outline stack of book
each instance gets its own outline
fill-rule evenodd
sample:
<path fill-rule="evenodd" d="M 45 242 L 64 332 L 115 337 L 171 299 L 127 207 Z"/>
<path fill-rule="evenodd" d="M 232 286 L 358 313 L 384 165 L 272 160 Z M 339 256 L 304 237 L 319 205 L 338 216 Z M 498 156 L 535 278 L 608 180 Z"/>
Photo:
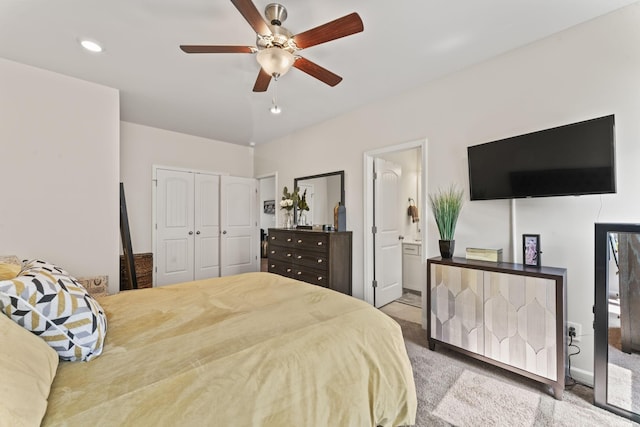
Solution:
<path fill-rule="evenodd" d="M 466 259 L 486 261 L 498 262 L 502 261 L 502 249 L 497 249 L 475 248 L 466 248 Z"/>

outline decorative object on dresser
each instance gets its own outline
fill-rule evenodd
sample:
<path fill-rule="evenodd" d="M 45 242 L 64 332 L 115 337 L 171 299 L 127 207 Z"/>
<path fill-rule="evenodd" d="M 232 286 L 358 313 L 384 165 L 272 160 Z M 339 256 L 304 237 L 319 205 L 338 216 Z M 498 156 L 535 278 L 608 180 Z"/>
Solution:
<path fill-rule="evenodd" d="M 502 260 L 503 251 L 502 248 L 497 249 L 483 248 L 472 248 L 468 247 L 466 250 L 466 259 L 485 261 L 497 262 L 501 262 Z"/>
<path fill-rule="evenodd" d="M 350 295 L 352 291 L 352 232 L 331 232 L 311 230 L 293 230 L 272 228 L 268 230 L 269 237 L 268 266 L 269 272 L 278 274 L 321 286 Z"/>
<path fill-rule="evenodd" d="M 285 185 L 283 189 L 283 195 L 280 204 L 281 209 L 285 211 L 284 214 L 284 222 L 283 227 L 289 229 L 295 227 L 295 223 L 294 219 L 295 213 L 295 209 L 298 203 L 299 199 L 298 189 L 294 187 L 294 191 L 290 193 Z"/>
<path fill-rule="evenodd" d="M 451 185 L 447 190 L 439 190 L 437 194 L 433 194 L 429 195 L 430 204 L 438 229 L 440 235 L 439 246 L 442 258 L 452 258 L 454 253 L 455 245 L 454 235 L 458 217 L 463 205 L 463 190 L 458 190 L 455 185 Z"/>
<path fill-rule="evenodd" d="M 472 357 L 551 386 L 555 399 L 561 399 L 565 383 L 566 343 L 566 269 L 548 267 L 530 268 L 520 264 L 502 263 L 498 264 L 457 258 L 450 259 L 432 258 L 427 261 L 427 305 L 429 312 L 427 319 L 427 331 L 430 350 L 434 350 L 437 343 Z"/>
<path fill-rule="evenodd" d="M 542 252 L 540 249 L 540 234 L 523 234 L 523 263 L 528 266 L 541 266 L 541 256 Z"/>

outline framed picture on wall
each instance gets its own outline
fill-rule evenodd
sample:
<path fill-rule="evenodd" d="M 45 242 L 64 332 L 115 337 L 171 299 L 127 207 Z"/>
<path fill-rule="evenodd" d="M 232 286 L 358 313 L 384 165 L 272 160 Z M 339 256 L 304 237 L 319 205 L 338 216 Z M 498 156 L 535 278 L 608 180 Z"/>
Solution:
<path fill-rule="evenodd" d="M 275 200 L 265 200 L 263 203 L 263 212 L 266 214 L 275 214 Z"/>
<path fill-rule="evenodd" d="M 534 266 L 539 267 L 541 264 L 540 236 L 539 234 L 523 234 L 523 263 L 528 266 Z"/>

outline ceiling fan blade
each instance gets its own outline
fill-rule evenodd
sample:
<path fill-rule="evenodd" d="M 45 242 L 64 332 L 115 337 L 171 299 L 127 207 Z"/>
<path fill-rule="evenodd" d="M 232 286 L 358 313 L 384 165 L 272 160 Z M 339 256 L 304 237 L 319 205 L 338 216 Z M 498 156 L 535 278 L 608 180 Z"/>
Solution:
<path fill-rule="evenodd" d="M 180 49 L 186 53 L 255 53 L 256 49 L 254 47 L 244 46 L 226 46 L 204 45 L 180 45 Z"/>
<path fill-rule="evenodd" d="M 247 21 L 257 34 L 266 35 L 271 35 L 272 33 L 268 26 L 266 22 L 254 4 L 251 0 L 230 0 L 238 10 Z"/>
<path fill-rule="evenodd" d="M 313 62 L 299 56 L 294 63 L 293 66 L 298 69 L 323 82 L 330 86 L 335 86 L 342 81 L 342 77 L 341 77 L 322 67 Z"/>
<path fill-rule="evenodd" d="M 293 36 L 293 38 L 298 48 L 302 49 L 337 39 L 363 31 L 363 23 L 359 15 L 355 12 L 335 20 Z"/>
<path fill-rule="evenodd" d="M 263 92 L 267 91 L 269 85 L 271 80 L 272 76 L 267 73 L 261 68 L 260 67 L 260 71 L 254 85 L 253 91 L 256 92 Z"/>

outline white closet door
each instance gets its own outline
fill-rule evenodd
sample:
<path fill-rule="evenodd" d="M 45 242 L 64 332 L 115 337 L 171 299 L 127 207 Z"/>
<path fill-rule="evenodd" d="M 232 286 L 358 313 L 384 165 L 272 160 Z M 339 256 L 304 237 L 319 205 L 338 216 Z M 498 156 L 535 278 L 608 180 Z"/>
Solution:
<path fill-rule="evenodd" d="M 157 232 L 156 239 L 157 249 L 156 253 L 157 263 L 156 286 L 189 281 L 193 280 L 194 240 L 194 173 L 157 169 L 156 218 Z"/>
<path fill-rule="evenodd" d="M 222 176 L 220 189 L 221 211 L 221 249 L 220 253 L 221 275 L 224 276 L 259 270 L 258 256 L 259 242 L 256 207 L 258 203 L 257 184 L 256 179 L 226 176 Z"/>
<path fill-rule="evenodd" d="M 219 189 L 220 183 L 220 175 L 215 175 L 203 174 L 197 173 L 195 177 L 195 250 L 194 280 L 198 280 L 207 278 L 220 276 L 219 250 L 220 244 L 220 236 L 219 205 L 220 193 Z"/>

